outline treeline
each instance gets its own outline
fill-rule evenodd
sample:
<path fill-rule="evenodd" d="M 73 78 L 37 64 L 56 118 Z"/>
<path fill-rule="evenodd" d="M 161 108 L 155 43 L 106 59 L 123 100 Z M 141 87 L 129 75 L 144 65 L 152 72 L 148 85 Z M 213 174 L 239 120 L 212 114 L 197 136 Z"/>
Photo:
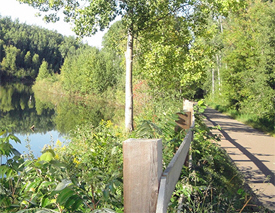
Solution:
<path fill-rule="evenodd" d="M 78 41 L 73 37 L 66 37 L 54 31 L 49 30 L 36 26 L 31 26 L 24 23 L 20 23 L 18 19 L 14 21 L 8 17 L 0 17 L 0 75 L 4 78 L 17 78 L 21 79 L 25 78 L 34 79 L 37 77 L 39 69 L 43 61 L 47 62 L 50 70 L 55 73 L 59 73 L 65 58 L 69 53 L 74 52 L 81 47 L 88 46 Z"/>
<path fill-rule="evenodd" d="M 103 48 L 99 49 L 87 45 L 83 45 L 76 49 L 67 52 L 62 65 L 61 64 L 60 73 L 54 75 L 51 64 L 44 59 L 38 71 L 38 73 L 34 87 L 41 89 L 42 87 L 46 90 L 50 90 L 58 93 L 62 92 L 67 94 L 81 96 L 83 97 L 89 95 L 102 94 L 103 92 L 110 91 L 110 93 L 114 93 L 118 88 L 123 92 L 124 84 L 123 86 L 124 78 L 124 57 L 122 57 L 120 53 L 115 47 L 111 45 L 111 40 L 113 43 L 113 39 L 110 34 L 113 28 L 117 29 L 116 34 L 124 30 L 121 22 L 117 22 L 104 37 Z M 117 36 L 116 40 L 120 40 L 120 36 Z"/>
<path fill-rule="evenodd" d="M 68 37 L 62 35 L 54 31 L 47 30 L 37 26 L 32 26 L 19 22 L 19 20 L 12 21 L 9 17 L 0 18 L 0 75 L 3 83 L 9 79 L 26 79 L 39 81 L 47 78 L 54 82 L 58 82 L 65 91 L 69 93 L 77 93 L 81 95 L 99 93 L 117 84 L 123 72 L 122 60 L 115 50 L 108 48 L 108 38 L 105 42 L 105 47 L 101 50 L 83 43 L 72 36 Z M 61 71 L 61 75 L 53 75 L 60 74 Z"/>
<path fill-rule="evenodd" d="M 212 53 L 209 57 L 209 65 L 206 70 L 208 75 L 204 88 L 211 100 L 219 109 L 231 112 L 231 114 L 243 118 L 256 126 L 261 127 L 265 126 L 267 131 L 274 131 L 275 121 L 275 64 L 274 60 L 275 56 L 275 38 L 274 34 L 275 26 L 275 6 L 274 2 L 268 1 L 251 1 L 246 1 L 245 7 L 240 7 L 234 12 L 228 11 L 226 17 L 221 14 L 209 14 L 211 15 L 207 22 L 208 29 L 212 29 L 213 37 L 208 40 L 204 38 L 204 45 L 212 49 Z"/>

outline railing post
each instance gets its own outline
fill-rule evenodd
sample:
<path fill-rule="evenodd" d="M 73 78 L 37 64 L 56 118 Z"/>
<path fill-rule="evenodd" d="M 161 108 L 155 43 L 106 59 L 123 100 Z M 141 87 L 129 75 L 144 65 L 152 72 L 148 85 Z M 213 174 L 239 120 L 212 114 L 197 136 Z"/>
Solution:
<path fill-rule="evenodd" d="M 193 121 L 194 110 L 193 108 L 194 104 L 190 101 L 188 100 L 184 100 L 183 103 L 183 109 L 186 113 L 187 116 L 186 121 L 187 125 L 186 126 L 187 129 L 190 129 L 192 125 Z M 190 162 L 191 162 L 190 159 L 191 158 L 190 154 L 191 150 L 191 146 L 190 146 L 187 156 L 185 160 L 184 166 L 185 164 L 185 166 L 190 168 L 191 167 Z M 193 134 L 192 132 L 192 137 L 191 142 L 193 139 Z"/>
<path fill-rule="evenodd" d="M 124 198 L 124 213 L 155 213 L 158 195 L 159 184 L 162 171 L 162 143 L 160 139 L 129 139 L 123 142 L 123 176 Z"/>

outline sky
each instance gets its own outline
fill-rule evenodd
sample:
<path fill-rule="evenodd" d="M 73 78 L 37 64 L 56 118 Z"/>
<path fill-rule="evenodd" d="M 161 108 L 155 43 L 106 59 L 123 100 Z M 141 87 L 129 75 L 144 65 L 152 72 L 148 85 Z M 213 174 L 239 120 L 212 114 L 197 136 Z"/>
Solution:
<path fill-rule="evenodd" d="M 42 17 L 36 17 L 35 14 L 39 11 L 25 4 L 20 4 L 18 1 L 14 0 L 0 0 L 0 15 L 3 17 L 8 16 L 12 18 L 12 20 L 19 19 L 20 23 L 25 23 L 31 25 L 35 25 L 52 30 L 56 30 L 57 32 L 67 36 L 71 35 L 76 36 L 74 32 L 70 29 L 72 29 L 71 25 L 60 20 L 59 22 L 55 23 L 45 23 L 42 19 Z M 99 32 L 95 35 L 91 37 L 86 37 L 82 40 L 90 45 L 100 48 L 101 48 L 102 37 L 107 30 L 106 30 L 102 32 Z"/>

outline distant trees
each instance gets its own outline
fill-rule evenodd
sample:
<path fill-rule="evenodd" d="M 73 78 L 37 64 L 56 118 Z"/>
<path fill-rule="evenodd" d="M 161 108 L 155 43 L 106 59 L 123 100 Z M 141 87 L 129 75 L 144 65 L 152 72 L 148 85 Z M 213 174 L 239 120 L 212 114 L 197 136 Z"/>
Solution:
<path fill-rule="evenodd" d="M 20 55 L 20 49 L 18 49 L 14 46 L 8 46 L 4 45 L 3 47 L 4 47 L 5 56 L 2 61 L 1 65 L 3 70 L 7 72 L 8 75 L 15 75 L 17 70 L 17 66 L 16 62 L 19 60 L 17 60 Z"/>
<path fill-rule="evenodd" d="M 82 43 L 78 41 L 73 37 L 65 37 L 58 33 L 37 27 L 19 23 L 19 20 L 13 21 L 9 18 L 0 18 L 0 70 L 3 78 L 7 77 L 12 78 L 29 78 L 36 79 L 37 81 L 51 77 L 54 73 L 61 74 L 59 82 L 64 89 L 70 93 L 87 94 L 93 94 L 103 92 L 109 88 L 115 86 L 120 78 L 123 71 L 121 64 L 121 56 L 111 47 L 110 43 L 113 38 L 109 32 L 105 36 L 106 41 L 103 50 L 98 49 Z"/>
<path fill-rule="evenodd" d="M 19 23 L 18 20 L 13 21 L 8 17 L 0 17 L 0 65 L 1 65 L 0 69 L 2 76 L 5 76 L 21 78 L 30 78 L 34 79 L 37 77 L 38 71 L 43 59 L 48 63 L 49 68 L 53 69 L 54 73 L 59 73 L 66 56 L 69 52 L 73 52 L 80 47 L 85 45 L 78 41 L 72 37 L 66 37 L 56 32 L 44 29 L 40 27 Z"/>
<path fill-rule="evenodd" d="M 49 68 L 48 63 L 47 61 L 43 61 L 39 69 L 38 75 L 36 79 L 39 80 L 45 79 L 50 77 L 52 74 L 52 70 Z"/>
<path fill-rule="evenodd" d="M 69 54 L 64 63 L 61 69 L 61 82 L 64 89 L 70 92 L 84 94 L 97 94 L 101 93 L 105 91 L 110 87 L 114 89 L 122 73 L 122 69 L 118 61 L 112 53 L 113 52 L 109 52 L 101 50 L 101 51 L 96 48 L 89 47 L 89 48 L 80 49 L 76 50 L 75 54 Z"/>

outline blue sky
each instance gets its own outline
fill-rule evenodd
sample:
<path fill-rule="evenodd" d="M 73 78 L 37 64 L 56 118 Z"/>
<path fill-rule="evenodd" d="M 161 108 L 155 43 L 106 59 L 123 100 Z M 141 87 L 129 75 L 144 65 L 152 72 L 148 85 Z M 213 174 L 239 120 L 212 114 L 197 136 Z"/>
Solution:
<path fill-rule="evenodd" d="M 60 33 L 64 35 L 75 35 L 71 28 L 70 24 L 60 21 L 56 23 L 45 23 L 42 19 L 42 17 L 35 17 L 35 14 L 39 11 L 25 4 L 20 4 L 18 1 L 14 0 L 0 0 L 0 14 L 3 18 L 3 16 L 8 16 L 12 18 L 14 21 L 17 17 L 18 18 L 20 22 L 25 23 L 32 25 L 42 26 L 43 27 L 51 30 L 55 30 Z M 105 29 L 105 32 L 99 32 L 95 35 L 89 38 L 85 37 L 83 42 L 88 42 L 89 45 L 99 47 L 100 49 L 101 45 L 102 37 L 106 31 Z"/>

